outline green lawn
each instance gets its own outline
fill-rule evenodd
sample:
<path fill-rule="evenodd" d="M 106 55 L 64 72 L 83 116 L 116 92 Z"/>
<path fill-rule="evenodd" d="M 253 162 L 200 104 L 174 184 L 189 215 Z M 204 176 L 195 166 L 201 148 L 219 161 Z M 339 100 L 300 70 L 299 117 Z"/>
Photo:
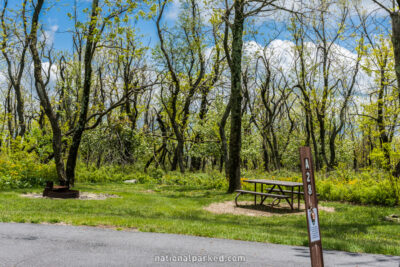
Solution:
<path fill-rule="evenodd" d="M 142 185 L 109 184 L 105 185 L 95 185 L 81 184 L 76 187 L 82 191 L 87 192 L 106 193 L 118 195 L 122 198 L 110 198 L 106 200 L 71 200 L 49 199 L 35 199 L 19 197 L 22 192 L 40 192 L 40 189 L 34 190 L 18 190 L 0 191 L 0 222 L 23 222 L 34 223 L 47 222 L 52 223 L 63 222 L 75 225 L 107 225 L 119 228 L 127 228 L 134 227 L 141 231 L 154 232 L 175 233 L 202 236 L 306 246 L 308 245 L 305 215 L 276 216 L 268 217 L 254 217 L 239 215 L 218 215 L 207 212 L 202 208 L 213 202 L 233 200 L 234 196 L 217 190 L 208 190 L 178 186 Z M 361 252 L 400 255 L 400 224 L 383 220 L 385 216 L 395 213 L 400 214 L 399 207 L 390 208 L 375 206 L 364 206 L 326 202 L 321 202 L 322 205 L 335 208 L 337 212 L 331 213 L 320 211 L 320 217 L 322 241 L 324 249 L 332 249 L 353 252 Z"/>

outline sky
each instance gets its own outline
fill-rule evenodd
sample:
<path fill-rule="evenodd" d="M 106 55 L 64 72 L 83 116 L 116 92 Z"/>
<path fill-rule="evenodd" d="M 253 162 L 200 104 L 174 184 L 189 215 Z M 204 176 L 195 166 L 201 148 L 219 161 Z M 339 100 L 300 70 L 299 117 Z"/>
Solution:
<path fill-rule="evenodd" d="M 41 18 L 48 40 L 53 43 L 55 50 L 72 51 L 72 40 L 70 30 L 74 27 L 73 22 L 66 14 L 74 12 L 74 0 L 47 0 L 45 6 L 48 11 L 42 13 Z M 272 42 L 268 48 L 271 51 L 275 51 L 275 56 L 278 56 L 280 60 L 278 66 L 289 67 L 294 57 L 285 53 L 291 50 L 293 43 L 288 41 L 290 37 L 289 33 L 285 28 L 284 20 L 275 20 L 270 17 L 262 17 L 251 21 L 252 25 L 260 31 L 254 36 L 247 35 L 245 38 L 245 44 L 244 49 L 249 53 L 256 51 L 262 51 L 267 39 L 272 35 L 269 27 L 275 23 L 282 31 L 275 42 Z M 155 20 L 150 20 L 140 19 L 135 26 L 136 31 L 144 36 L 142 43 L 146 45 L 148 44 L 152 47 L 158 43 L 158 39 L 156 31 Z M 181 6 L 178 0 L 173 0 L 167 7 L 165 14 L 165 22 L 172 26 L 177 20 Z M 87 21 L 82 10 L 86 8 L 91 8 L 91 0 L 77 0 L 77 5 L 78 15 L 81 21 Z M 365 75 L 360 75 L 360 79 L 359 83 L 364 89 L 368 88 L 372 80 Z M 342 49 L 339 47 L 343 53 L 349 55 L 348 58 L 356 57 L 353 50 L 348 47 Z M 18 8 L 22 1 L 20 0 L 9 0 L 9 8 Z M 376 7 L 369 2 L 370 0 L 365 0 L 364 8 L 371 10 Z M 348 62 L 347 66 L 353 67 L 354 59 L 348 60 L 344 58 L 340 62 Z M 383 18 L 386 14 L 382 13 Z M 302 0 L 305 1 L 313 1 L 311 0 Z M 209 14 L 205 14 L 206 18 Z M 345 45 L 338 43 L 344 47 Z"/>
<path fill-rule="evenodd" d="M 45 3 L 45 8 L 50 7 L 49 11 L 41 13 L 41 21 L 45 28 L 47 37 L 57 50 L 72 50 L 72 39 L 69 31 L 73 28 L 73 23 L 67 15 L 69 13 L 73 14 L 73 6 L 75 1 L 77 2 L 78 15 L 81 21 L 87 20 L 84 16 L 83 9 L 91 7 L 91 0 L 46 0 Z M 279 28 L 284 28 L 284 21 L 279 21 L 275 18 L 267 17 L 259 17 L 252 20 L 254 27 L 258 29 L 259 33 L 255 36 L 247 36 L 247 41 L 254 40 L 262 44 L 271 34 L 271 30 L 266 26 L 276 23 Z M 138 33 L 143 36 L 142 43 L 153 47 L 158 41 L 155 24 L 154 20 L 150 20 L 140 19 L 135 27 Z M 174 0 L 169 3 L 165 12 L 165 21 L 171 25 L 178 19 L 179 12 L 181 8 L 180 0 Z M 362 7 L 370 11 L 378 7 L 369 0 L 362 0 Z M 22 0 L 9 0 L 9 8 L 17 8 L 18 5 L 21 5 Z M 289 34 L 286 30 L 282 30 L 278 38 L 285 40 L 290 38 Z M 296 3 L 301 0 L 286 0 L 286 5 L 290 5 L 291 2 Z M 204 14 L 206 20 L 209 12 Z M 314 0 L 303 0 L 301 1 L 305 2 Z"/>
<path fill-rule="evenodd" d="M 57 50 L 72 50 L 72 39 L 69 31 L 73 28 L 73 21 L 66 15 L 69 13 L 73 14 L 74 10 L 74 0 L 60 0 L 56 1 L 52 0 L 53 1 L 45 1 L 44 9 L 50 7 L 48 11 L 42 13 L 40 19 L 46 31 L 47 36 Z M 143 43 L 148 44 L 150 41 L 153 46 L 158 40 L 156 33 L 155 22 L 152 20 L 148 20 L 140 19 L 135 27 L 139 34 L 144 35 Z M 86 21 L 82 10 L 86 8 L 91 8 L 91 0 L 76 0 L 77 4 L 78 16 L 80 16 L 81 21 Z M 172 21 L 177 18 L 177 11 L 174 4 L 171 4 L 166 11 L 166 19 Z M 8 8 L 16 8 L 21 5 L 22 0 L 9 0 Z"/>

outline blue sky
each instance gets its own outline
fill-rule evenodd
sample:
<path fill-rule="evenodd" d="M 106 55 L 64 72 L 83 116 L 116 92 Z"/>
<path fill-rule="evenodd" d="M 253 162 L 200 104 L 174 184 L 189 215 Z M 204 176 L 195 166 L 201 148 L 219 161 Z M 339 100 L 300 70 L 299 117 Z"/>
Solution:
<path fill-rule="evenodd" d="M 63 0 L 53 1 L 47 0 L 43 10 L 49 8 L 49 10 L 41 13 L 40 19 L 43 26 L 52 42 L 57 50 L 72 50 L 72 39 L 70 31 L 73 27 L 73 21 L 66 15 L 69 13 L 73 14 L 74 10 L 74 0 Z M 155 21 L 140 19 L 135 26 L 135 28 L 139 35 L 143 35 L 142 44 L 153 46 L 158 42 L 158 37 L 156 31 Z M 165 20 L 171 25 L 177 20 L 180 8 L 179 0 L 175 0 L 167 6 L 164 16 Z M 80 21 L 86 21 L 85 14 L 81 11 L 86 8 L 91 8 L 91 0 L 76 0 L 78 13 Z M 263 43 L 263 39 L 271 33 L 266 25 L 263 25 L 263 27 L 259 27 L 260 34 L 256 36 L 248 36 L 245 38 L 254 40 L 254 37 L 257 42 Z M 9 0 L 8 8 L 16 8 L 21 5 L 22 0 Z M 285 39 L 289 38 L 288 33 L 283 32 L 279 37 L 281 39 Z M 280 27 L 282 27 L 283 23 L 280 23 Z"/>
<path fill-rule="evenodd" d="M 66 15 L 69 13 L 73 14 L 74 8 L 74 0 L 61 0 L 57 1 L 51 0 L 53 1 L 45 1 L 44 9 L 50 7 L 49 11 L 42 12 L 40 19 L 49 38 L 53 41 L 54 47 L 58 50 L 72 50 L 72 39 L 69 30 L 73 29 L 73 21 Z M 158 41 L 158 38 L 156 34 L 155 23 L 151 20 L 145 20 L 141 19 L 135 27 L 139 34 L 145 35 L 143 42 L 145 44 L 152 43 L 152 45 Z M 85 15 L 82 11 L 83 9 L 91 7 L 91 0 L 77 0 L 77 5 L 78 15 L 81 21 L 86 21 Z M 22 0 L 9 0 L 8 7 L 14 9 L 20 8 Z M 167 11 L 169 13 L 173 13 L 173 4 Z"/>
<path fill-rule="evenodd" d="M 49 38 L 53 41 L 54 47 L 58 50 L 72 50 L 72 40 L 71 35 L 68 31 L 73 28 L 73 23 L 67 16 L 68 13 L 73 13 L 74 0 L 47 0 L 45 3 L 45 8 L 51 7 L 49 11 L 43 12 L 41 15 L 41 21 L 43 24 Z M 143 44 L 153 46 L 159 41 L 156 32 L 155 21 L 140 19 L 135 26 L 138 33 L 144 35 L 142 42 Z M 259 30 L 260 34 L 253 36 L 246 36 L 246 40 L 254 40 L 261 44 L 265 44 L 264 40 L 276 36 L 269 36 L 274 35 L 270 30 L 272 20 L 266 23 L 265 22 L 255 26 Z M 179 0 L 174 0 L 168 6 L 165 13 L 165 18 L 171 25 L 177 19 L 180 7 Z M 76 0 L 77 4 L 78 15 L 81 21 L 86 21 L 82 10 L 91 7 L 91 0 Z M 279 36 L 276 38 L 285 40 L 290 39 L 289 33 L 284 28 L 284 23 L 278 23 L 279 28 L 283 29 Z M 22 0 L 9 0 L 9 8 L 16 8 L 21 4 Z"/>
<path fill-rule="evenodd" d="M 46 25 L 46 30 L 51 31 L 57 28 L 57 29 L 54 33 L 54 48 L 62 50 L 68 50 L 72 49 L 72 41 L 71 34 L 67 31 L 73 28 L 73 22 L 68 18 L 67 14 L 68 12 L 73 13 L 73 0 L 61 0 L 55 6 L 51 8 L 49 12 L 48 12 L 42 16 L 42 20 Z M 145 20 L 141 19 L 135 28 L 136 28 L 139 34 L 145 35 L 143 43 L 147 44 L 151 41 L 153 43 L 158 40 L 156 34 L 154 21 L 150 20 Z M 85 8 L 91 8 L 91 1 L 85 0 L 78 0 L 77 3 L 78 16 L 82 16 L 80 21 L 85 21 L 84 13 L 81 11 Z"/>

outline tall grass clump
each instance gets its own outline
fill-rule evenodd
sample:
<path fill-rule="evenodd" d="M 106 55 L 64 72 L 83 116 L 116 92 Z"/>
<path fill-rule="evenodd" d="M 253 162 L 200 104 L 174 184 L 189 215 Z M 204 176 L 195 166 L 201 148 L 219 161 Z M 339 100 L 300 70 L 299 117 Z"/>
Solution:
<path fill-rule="evenodd" d="M 48 163 L 42 163 L 34 156 L 36 155 L 23 152 L 11 154 L 11 156 L 4 153 L 0 154 L 0 189 L 27 188 L 42 186 L 44 185 L 46 181 L 56 181 L 57 177 L 54 163 L 51 161 Z"/>

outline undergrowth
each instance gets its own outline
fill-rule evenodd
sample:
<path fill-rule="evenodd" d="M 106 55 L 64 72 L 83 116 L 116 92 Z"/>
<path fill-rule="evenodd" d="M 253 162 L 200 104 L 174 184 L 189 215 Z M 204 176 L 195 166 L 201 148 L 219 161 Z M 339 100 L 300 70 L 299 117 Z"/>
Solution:
<path fill-rule="evenodd" d="M 338 168 L 332 172 L 321 171 L 316 174 L 316 186 L 321 200 L 342 201 L 364 204 L 373 204 L 389 206 L 394 206 L 398 204 L 399 192 L 399 181 L 386 172 L 374 169 L 368 169 L 357 172 L 343 168 Z M 76 172 L 76 182 L 81 183 L 121 183 L 126 180 L 134 179 L 141 184 L 158 184 L 184 186 L 194 188 L 227 190 L 228 182 L 223 173 L 216 170 L 210 170 L 204 173 L 187 172 L 183 174 L 179 172 L 165 172 L 160 169 L 149 169 L 146 173 L 128 165 L 108 165 L 98 168 L 79 163 Z M 42 163 L 36 158 L 26 153 L 21 154 L 15 153 L 11 156 L 0 155 L 0 189 L 40 187 L 44 185 L 46 181 L 57 181 L 54 163 Z M 272 179 L 302 182 L 301 173 L 283 170 L 266 173 L 259 171 L 242 171 L 242 179 Z M 253 189 L 252 185 L 241 182 L 244 188 Z"/>

